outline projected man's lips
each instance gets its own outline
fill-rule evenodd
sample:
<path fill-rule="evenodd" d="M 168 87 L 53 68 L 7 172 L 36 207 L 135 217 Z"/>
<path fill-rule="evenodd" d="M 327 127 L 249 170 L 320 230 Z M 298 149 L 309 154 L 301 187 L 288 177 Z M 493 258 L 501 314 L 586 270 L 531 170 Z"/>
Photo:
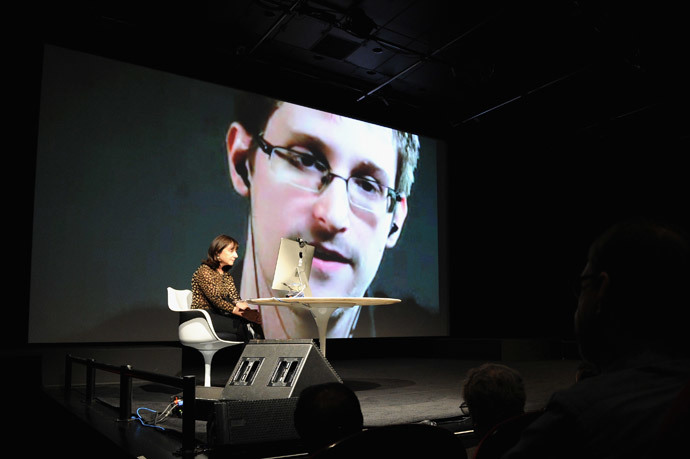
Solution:
<path fill-rule="evenodd" d="M 332 272 L 353 264 L 352 259 L 341 253 L 341 252 L 318 245 L 315 248 L 312 264 L 312 268 L 326 273 Z"/>

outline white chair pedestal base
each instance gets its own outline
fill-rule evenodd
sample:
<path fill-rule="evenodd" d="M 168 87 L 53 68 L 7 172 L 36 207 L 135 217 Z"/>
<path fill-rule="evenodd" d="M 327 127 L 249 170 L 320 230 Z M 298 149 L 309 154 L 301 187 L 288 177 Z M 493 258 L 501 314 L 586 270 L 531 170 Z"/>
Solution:
<path fill-rule="evenodd" d="M 217 350 L 199 350 L 203 356 L 204 360 L 204 387 L 211 387 L 211 363 L 216 351 Z"/>
<path fill-rule="evenodd" d="M 198 350 L 202 354 L 204 362 L 204 387 L 211 387 L 211 373 L 212 361 L 215 355 L 218 351 L 227 347 L 236 345 L 242 343 L 230 342 L 226 341 L 222 341 L 217 343 L 212 347 L 197 347 L 193 345 L 187 345 L 188 347 L 192 347 Z"/>

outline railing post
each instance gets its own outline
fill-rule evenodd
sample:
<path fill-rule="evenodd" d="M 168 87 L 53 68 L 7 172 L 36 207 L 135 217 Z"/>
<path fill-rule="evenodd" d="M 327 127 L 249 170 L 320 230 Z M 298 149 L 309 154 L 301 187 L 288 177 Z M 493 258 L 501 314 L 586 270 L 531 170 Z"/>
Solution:
<path fill-rule="evenodd" d="M 182 430 L 183 436 L 182 443 L 182 448 L 184 452 L 192 452 L 195 448 L 195 441 L 196 400 L 196 380 L 195 376 L 183 376 L 183 411 Z"/>
<path fill-rule="evenodd" d="M 72 380 L 72 359 L 71 355 L 67 354 L 66 356 L 65 363 L 64 387 L 64 396 L 69 399 L 71 394 Z"/>
<path fill-rule="evenodd" d="M 132 377 L 130 373 L 131 369 L 132 369 L 130 365 L 124 365 L 121 367 L 120 380 L 120 420 L 126 420 L 131 418 L 132 412 Z"/>
<path fill-rule="evenodd" d="M 86 362 L 86 400 L 85 400 L 87 404 L 91 404 L 94 398 L 95 394 L 95 363 L 94 359 L 88 359 Z"/>

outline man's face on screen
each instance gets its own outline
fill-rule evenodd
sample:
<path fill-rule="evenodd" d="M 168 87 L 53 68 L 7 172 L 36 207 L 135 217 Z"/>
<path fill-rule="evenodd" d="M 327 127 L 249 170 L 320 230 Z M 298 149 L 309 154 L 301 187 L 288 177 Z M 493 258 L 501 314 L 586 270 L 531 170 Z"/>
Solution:
<path fill-rule="evenodd" d="M 394 245 L 398 234 L 388 235 L 393 221 L 401 228 L 407 211 L 405 199 L 397 205 L 395 213 L 383 211 L 374 212 L 352 205 L 349 198 L 346 181 L 336 177 L 320 191 L 316 192 L 300 186 L 280 173 L 275 152 L 271 157 L 257 148 L 250 178 L 250 190 L 255 251 L 261 276 L 270 284 L 275 266 L 280 239 L 301 237 L 316 247 L 310 278 L 310 286 L 314 296 L 362 296 L 376 273 L 385 248 Z M 334 174 L 346 179 L 353 176 L 375 180 L 382 185 L 394 188 L 397 166 L 397 152 L 393 131 L 388 128 L 295 105 L 283 103 L 274 113 L 268 122 L 262 138 L 270 145 L 313 155 Z"/>

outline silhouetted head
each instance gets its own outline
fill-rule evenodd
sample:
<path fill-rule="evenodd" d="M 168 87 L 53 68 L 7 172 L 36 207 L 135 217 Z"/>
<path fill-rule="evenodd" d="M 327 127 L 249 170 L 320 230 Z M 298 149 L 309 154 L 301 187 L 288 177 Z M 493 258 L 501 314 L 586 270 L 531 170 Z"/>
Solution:
<path fill-rule="evenodd" d="M 361 431 L 363 424 L 363 416 L 358 398 L 352 390 L 343 384 L 334 382 L 321 384 L 308 387 L 300 393 L 294 413 L 294 424 L 298 434 L 308 448 L 312 452 L 329 445 L 347 436 Z"/>
<path fill-rule="evenodd" d="M 476 435 L 480 439 L 494 426 L 500 422 L 523 413 L 526 400 L 525 390 L 523 380 L 519 372 L 512 368 L 499 364 L 487 363 L 469 370 L 463 386 L 463 397 L 473 421 Z"/>
<path fill-rule="evenodd" d="M 687 355 L 687 349 L 685 310 L 690 306 L 690 245 L 686 236 L 679 230 L 664 224 L 643 220 L 620 222 L 604 232 L 590 247 L 587 263 L 582 274 L 582 287 L 575 316 L 575 329 L 583 358 L 598 364 L 605 364 L 626 354 L 649 350 L 660 351 L 666 353 Z"/>

